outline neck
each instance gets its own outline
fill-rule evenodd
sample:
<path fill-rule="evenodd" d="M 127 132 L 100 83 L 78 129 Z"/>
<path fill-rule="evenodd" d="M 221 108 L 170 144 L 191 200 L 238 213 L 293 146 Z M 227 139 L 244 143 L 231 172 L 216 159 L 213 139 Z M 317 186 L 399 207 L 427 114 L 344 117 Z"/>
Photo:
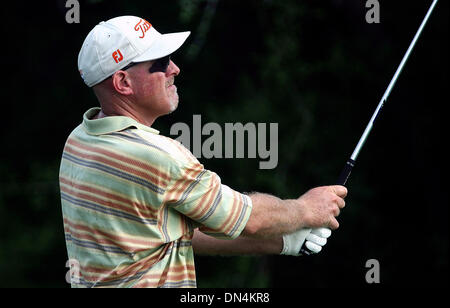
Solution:
<path fill-rule="evenodd" d="M 144 116 L 136 110 L 128 107 L 128 105 L 116 104 L 110 104 L 108 105 L 102 104 L 102 108 L 95 118 L 98 119 L 109 116 L 123 116 L 131 118 L 140 123 L 147 126 L 151 126 L 157 117 Z"/>
<path fill-rule="evenodd" d="M 93 89 L 99 101 L 101 106 L 101 110 L 96 117 L 97 119 L 109 116 L 125 116 L 133 119 L 142 124 L 147 126 L 151 126 L 158 116 L 150 114 L 144 110 L 143 111 L 138 108 L 139 104 L 135 102 L 130 98 L 123 96 L 117 94 L 113 92 L 106 87 L 97 87 Z"/>
<path fill-rule="evenodd" d="M 98 119 L 106 117 L 107 115 L 106 116 L 103 112 L 103 110 L 100 110 L 98 114 L 93 117 L 93 119 Z"/>

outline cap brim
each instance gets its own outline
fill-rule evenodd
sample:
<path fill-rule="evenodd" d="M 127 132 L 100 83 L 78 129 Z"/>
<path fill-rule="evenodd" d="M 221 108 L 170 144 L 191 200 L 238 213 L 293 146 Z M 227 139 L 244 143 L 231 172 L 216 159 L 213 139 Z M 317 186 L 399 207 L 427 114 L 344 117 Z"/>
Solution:
<path fill-rule="evenodd" d="M 190 30 L 185 32 L 182 32 L 163 34 L 161 36 L 155 43 L 153 43 L 151 47 L 141 55 L 135 58 L 134 58 L 132 62 L 140 62 L 149 61 L 161 58 L 171 54 L 181 47 L 190 34 Z"/>

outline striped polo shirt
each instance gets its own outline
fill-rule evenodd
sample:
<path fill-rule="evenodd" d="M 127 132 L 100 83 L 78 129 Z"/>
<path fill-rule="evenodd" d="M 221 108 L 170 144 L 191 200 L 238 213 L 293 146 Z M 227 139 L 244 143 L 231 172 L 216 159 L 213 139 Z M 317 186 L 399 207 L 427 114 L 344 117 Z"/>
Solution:
<path fill-rule="evenodd" d="M 72 287 L 196 287 L 194 256 L 191 241 L 194 229 L 198 228 L 203 232 L 217 238 L 237 238 L 244 228 L 252 210 L 251 199 L 221 183 L 218 175 L 204 168 L 192 154 L 176 140 L 160 135 L 158 131 L 128 117 L 114 116 L 97 119 L 92 119 L 101 109 L 93 107 L 84 114 L 82 123 L 70 134 L 65 145 L 62 157 L 59 177 L 64 228 L 68 257 L 77 267 L 71 280 Z"/>

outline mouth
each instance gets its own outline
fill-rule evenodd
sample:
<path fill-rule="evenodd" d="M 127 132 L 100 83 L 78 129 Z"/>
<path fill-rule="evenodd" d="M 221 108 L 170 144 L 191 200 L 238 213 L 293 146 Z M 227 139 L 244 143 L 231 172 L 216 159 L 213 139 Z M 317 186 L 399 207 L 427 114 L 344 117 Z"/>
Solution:
<path fill-rule="evenodd" d="M 166 82 L 166 88 L 169 88 L 173 86 L 174 87 L 175 87 L 174 84 L 174 78 L 171 79 Z"/>
<path fill-rule="evenodd" d="M 167 87 L 166 86 L 167 94 L 170 96 L 174 96 L 175 94 L 175 96 L 179 95 L 177 93 L 177 87 L 172 83 L 174 82 L 170 83 L 166 85 Z"/>
<path fill-rule="evenodd" d="M 172 95 L 177 94 L 177 88 L 174 84 L 174 78 L 172 78 L 166 82 L 166 88 L 169 92 L 169 95 Z"/>

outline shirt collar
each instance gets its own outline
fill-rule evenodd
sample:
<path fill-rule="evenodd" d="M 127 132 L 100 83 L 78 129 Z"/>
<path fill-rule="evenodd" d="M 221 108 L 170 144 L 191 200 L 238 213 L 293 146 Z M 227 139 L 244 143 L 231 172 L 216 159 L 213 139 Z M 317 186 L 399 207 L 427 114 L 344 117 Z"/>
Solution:
<path fill-rule="evenodd" d="M 110 116 L 98 119 L 91 119 L 102 109 L 98 107 L 94 107 L 85 112 L 83 116 L 83 122 L 82 124 L 87 133 L 91 135 L 101 135 L 121 131 L 130 127 L 134 127 L 138 129 L 141 129 L 154 134 L 159 134 L 159 131 L 148 126 L 142 124 L 131 118 L 124 116 Z"/>

